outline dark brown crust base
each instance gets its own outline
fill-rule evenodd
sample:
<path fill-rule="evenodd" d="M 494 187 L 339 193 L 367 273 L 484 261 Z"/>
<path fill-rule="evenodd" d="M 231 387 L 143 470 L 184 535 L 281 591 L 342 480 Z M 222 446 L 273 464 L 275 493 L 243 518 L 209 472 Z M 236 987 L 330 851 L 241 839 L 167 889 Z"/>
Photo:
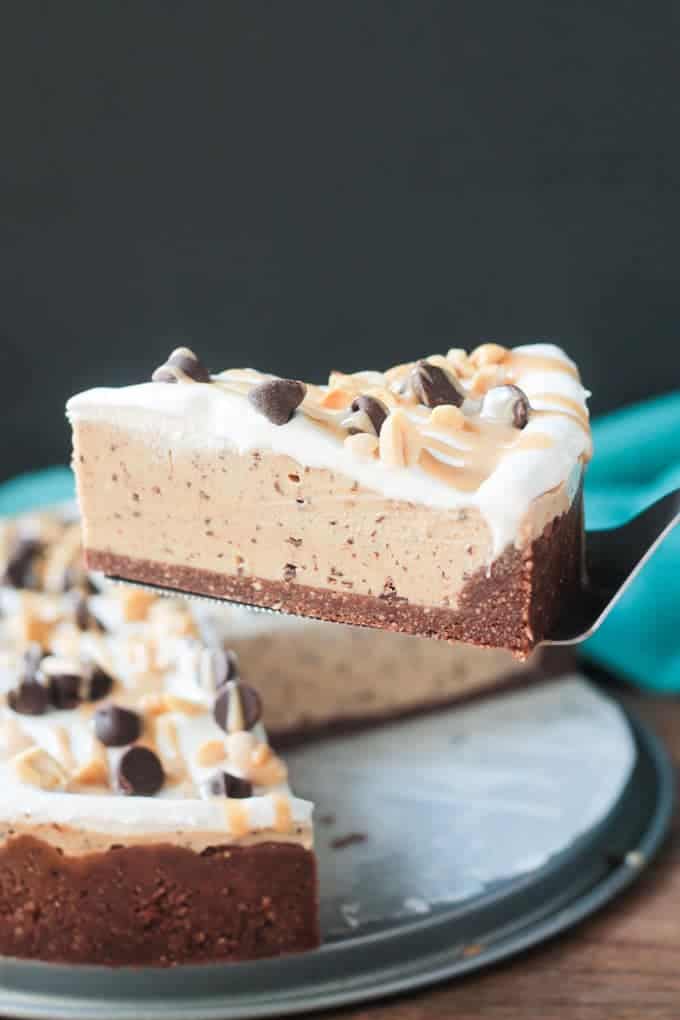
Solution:
<path fill-rule="evenodd" d="M 87 567 L 112 576 L 279 610 L 302 616 L 490 647 L 505 648 L 524 659 L 549 631 L 556 620 L 563 602 L 576 594 L 580 581 L 583 529 L 581 492 L 567 513 L 553 520 L 527 550 L 509 548 L 486 569 L 479 569 L 465 580 L 456 609 L 412 604 L 397 595 L 373 597 L 302 585 L 294 581 L 275 581 L 223 574 L 208 570 L 132 558 L 100 550 L 85 549 Z"/>
<path fill-rule="evenodd" d="M 313 949 L 319 945 L 315 857 L 312 852 L 292 843 L 264 843 L 246 847 L 212 847 L 200 854 L 168 844 L 120 848 L 78 856 L 66 856 L 45 842 L 27 835 L 10 839 L 0 850 L 0 954 L 58 962 L 143 966 L 218 961 L 243 961 Z"/>

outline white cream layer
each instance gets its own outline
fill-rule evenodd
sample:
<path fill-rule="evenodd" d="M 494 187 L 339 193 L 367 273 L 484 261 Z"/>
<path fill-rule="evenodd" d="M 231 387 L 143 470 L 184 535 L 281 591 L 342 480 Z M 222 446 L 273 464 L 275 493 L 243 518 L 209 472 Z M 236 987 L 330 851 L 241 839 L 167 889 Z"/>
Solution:
<path fill-rule="evenodd" d="M 302 465 L 334 471 L 385 497 L 441 508 L 477 507 L 487 522 L 492 534 L 494 556 L 516 541 L 522 521 L 534 499 L 569 480 L 574 490 L 580 476 L 579 459 L 589 454 L 589 436 L 581 425 L 545 394 L 556 394 L 573 401 L 585 410 L 588 393 L 570 373 L 534 370 L 521 372 L 516 380 L 536 410 L 555 410 L 562 414 L 529 421 L 524 434 L 546 434 L 554 441 L 548 448 L 524 449 L 501 459 L 497 467 L 475 492 L 461 491 L 423 471 L 421 467 L 393 468 L 378 460 L 363 461 L 345 448 L 341 440 L 299 412 L 286 426 L 275 426 L 253 408 L 245 395 L 225 390 L 219 385 L 220 375 L 213 377 L 217 385 L 147 383 L 121 388 L 96 388 L 73 397 L 66 407 L 70 421 L 102 421 L 126 430 L 144 433 L 154 448 L 183 446 L 190 449 L 229 448 L 242 454 L 255 449 L 287 455 Z M 515 347 L 515 352 L 573 364 L 557 345 L 540 343 Z"/>
<path fill-rule="evenodd" d="M 18 781 L 6 750 L 0 745 L 0 825 L 56 823 L 114 836 L 173 833 L 199 837 L 202 832 L 222 833 L 236 842 L 256 836 L 259 831 L 276 829 L 276 804 L 282 794 L 289 802 L 293 826 L 303 829 L 297 839 L 309 845 L 313 804 L 292 796 L 288 784 L 256 789 L 254 796 L 229 802 L 226 797 L 202 799 L 199 792 L 204 780 L 220 768 L 242 776 L 242 771 L 227 761 L 208 767 L 197 765 L 196 751 L 208 740 L 222 740 L 225 735 L 212 718 L 211 699 L 198 685 L 197 657 L 202 645 L 191 638 L 173 637 L 163 641 L 168 665 L 162 689 L 205 707 L 203 714 L 166 713 L 175 725 L 182 758 L 192 790 L 168 784 L 154 797 L 127 796 L 103 791 L 97 794 L 43 791 Z M 91 656 L 100 662 L 103 655 L 120 685 L 119 690 L 135 691 L 137 679 L 146 669 L 142 643 L 134 640 L 142 637 L 146 623 L 123 623 L 118 602 L 105 594 L 90 598 L 91 609 L 113 629 L 108 635 L 83 635 L 81 649 L 86 653 L 88 642 L 92 642 Z M 64 729 L 76 766 L 84 766 L 91 757 L 95 739 L 92 718 L 77 709 L 66 711 L 51 710 L 40 717 L 13 713 L 2 696 L 0 708 L 0 730 L 6 718 L 17 724 L 29 739 L 59 760 L 58 726 Z M 22 597 L 12 589 L 0 589 L 0 611 L 8 615 L 0 621 L 0 694 L 4 695 L 16 682 L 20 661 L 8 633 L 12 613 Z M 246 811 L 249 832 L 231 833 L 227 803 L 236 803 Z M 173 750 L 157 732 L 158 749 L 164 761 L 172 760 Z M 106 748 L 112 774 L 124 748 Z M 259 724 L 254 731 L 259 741 L 267 740 L 263 729 Z M 212 621 L 213 636 L 217 637 L 218 621 Z M 295 832 L 285 838 L 296 839 Z M 108 700 L 116 701 L 116 692 Z"/>

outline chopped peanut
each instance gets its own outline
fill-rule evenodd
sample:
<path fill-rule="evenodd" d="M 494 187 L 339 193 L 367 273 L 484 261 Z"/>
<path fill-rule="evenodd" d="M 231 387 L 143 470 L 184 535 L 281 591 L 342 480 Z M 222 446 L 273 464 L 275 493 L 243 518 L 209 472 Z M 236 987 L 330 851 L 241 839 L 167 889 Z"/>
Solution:
<path fill-rule="evenodd" d="M 353 398 L 352 392 L 342 388 L 333 388 L 326 393 L 320 403 L 323 407 L 334 410 L 342 409 L 349 406 Z"/>
<path fill-rule="evenodd" d="M 108 761 L 105 749 L 95 740 L 91 758 L 74 772 L 70 780 L 74 785 L 93 786 L 109 786 L 109 772 Z"/>
<path fill-rule="evenodd" d="M 466 420 L 465 416 L 459 407 L 452 405 L 440 405 L 433 409 L 430 416 L 430 422 L 433 426 L 451 429 L 461 429 L 465 428 Z"/>
<path fill-rule="evenodd" d="M 469 359 L 475 368 L 480 368 L 489 365 L 496 365 L 500 364 L 508 357 L 509 351 L 504 347 L 495 343 L 484 343 L 471 352 Z"/>
<path fill-rule="evenodd" d="M 414 465 L 418 460 L 422 447 L 420 433 L 402 409 L 395 409 L 387 418 L 382 427 L 379 441 L 380 457 L 383 462 L 392 467 L 402 467 Z"/>
<path fill-rule="evenodd" d="M 487 392 L 487 390 L 494 386 L 500 381 L 501 371 L 500 366 L 496 364 L 488 364 L 483 367 L 480 367 L 473 377 L 470 387 L 470 393 L 476 396 L 480 396 Z"/>
<path fill-rule="evenodd" d="M 251 763 L 251 755 L 256 743 L 256 739 L 250 731 L 241 731 L 230 733 L 225 738 L 224 743 L 228 760 L 234 764 L 237 768 L 247 773 Z"/>
<path fill-rule="evenodd" d="M 68 781 L 68 773 L 57 760 L 41 747 L 34 746 L 14 756 L 12 764 L 18 780 L 23 783 L 45 790 L 65 789 Z"/>
<path fill-rule="evenodd" d="M 356 457 L 367 460 L 373 459 L 377 452 L 379 447 L 379 441 L 377 436 L 367 433 L 359 433 L 354 435 L 350 435 L 345 439 L 344 444 L 345 448 Z"/>

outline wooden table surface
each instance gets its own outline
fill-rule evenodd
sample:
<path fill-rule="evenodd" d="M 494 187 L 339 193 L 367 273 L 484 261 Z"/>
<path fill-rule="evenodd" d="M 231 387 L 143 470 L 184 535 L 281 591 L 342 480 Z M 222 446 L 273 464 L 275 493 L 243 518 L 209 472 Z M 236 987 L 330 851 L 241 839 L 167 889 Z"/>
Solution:
<path fill-rule="evenodd" d="M 364 1008 L 339 1010 L 322 1016 L 342 1020 L 490 1020 L 680 1020 L 680 820 L 676 817 L 670 837 L 661 853 L 640 880 L 609 907 L 563 936 L 493 969 L 422 992 Z M 651 725 L 667 745 L 677 769 L 680 764 L 680 699 L 666 699 L 627 693 L 621 699 Z"/>

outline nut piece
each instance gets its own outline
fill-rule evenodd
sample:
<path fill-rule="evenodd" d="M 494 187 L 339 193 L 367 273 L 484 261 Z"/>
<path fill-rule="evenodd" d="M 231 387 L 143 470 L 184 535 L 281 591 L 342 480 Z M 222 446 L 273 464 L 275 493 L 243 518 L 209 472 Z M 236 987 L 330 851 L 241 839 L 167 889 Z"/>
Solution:
<path fill-rule="evenodd" d="M 55 619 L 48 619 L 38 615 L 30 605 L 24 603 L 17 617 L 11 621 L 17 632 L 17 638 L 23 644 L 29 644 L 36 643 L 45 649 L 49 646 L 51 635 L 56 623 Z"/>
<path fill-rule="evenodd" d="M 33 741 L 14 718 L 7 716 L 0 725 L 0 755 L 3 757 L 11 757 L 33 746 Z"/>
<path fill-rule="evenodd" d="M 379 441 L 380 457 L 385 464 L 392 467 L 410 467 L 417 463 L 422 447 L 421 439 L 418 430 L 402 409 L 395 409 L 387 418 L 382 428 Z"/>
<path fill-rule="evenodd" d="M 94 742 L 91 758 L 76 770 L 71 777 L 71 785 L 96 786 L 109 786 L 109 768 L 106 753 L 100 744 Z"/>
<path fill-rule="evenodd" d="M 354 456 L 360 459 L 369 460 L 375 456 L 379 446 L 379 441 L 377 436 L 365 432 L 347 436 L 344 442 L 344 447 Z"/>
<path fill-rule="evenodd" d="M 224 741 L 217 739 L 205 741 L 199 748 L 196 753 L 196 761 L 199 766 L 206 767 L 217 763 L 223 760 L 226 756 L 226 751 Z"/>
<path fill-rule="evenodd" d="M 248 775 L 251 764 L 251 754 L 257 743 L 255 736 L 250 731 L 242 731 L 228 734 L 224 742 L 226 752 L 228 761 L 241 771 Z"/>
<path fill-rule="evenodd" d="M 196 623 L 187 607 L 169 599 L 159 598 L 151 607 L 148 614 L 149 622 L 155 630 L 160 642 L 164 641 L 167 637 L 198 637 L 198 629 Z"/>
<path fill-rule="evenodd" d="M 176 712 L 187 715 L 197 715 L 205 712 L 205 706 L 198 702 L 194 701 L 169 693 L 165 694 L 165 703 L 169 712 Z"/>
<path fill-rule="evenodd" d="M 474 366 L 471 364 L 466 351 L 461 348 L 450 348 L 446 356 L 447 361 L 451 363 L 456 374 L 460 378 L 470 378 L 474 373 Z"/>
<path fill-rule="evenodd" d="M 139 622 L 146 619 L 150 609 L 157 597 L 152 593 L 140 588 L 129 588 L 122 592 L 121 599 L 124 620 L 128 622 Z"/>
<path fill-rule="evenodd" d="M 509 352 L 505 347 L 495 343 L 485 343 L 480 345 L 472 351 L 469 357 L 470 362 L 477 368 L 489 365 L 498 365 L 505 361 L 508 356 Z"/>
<path fill-rule="evenodd" d="M 347 407 L 351 402 L 352 398 L 352 394 L 349 390 L 341 388 L 334 388 L 326 392 L 320 402 L 321 407 L 331 410 L 341 410 Z"/>
<path fill-rule="evenodd" d="M 287 781 L 287 768 L 282 760 L 274 753 L 269 745 L 265 743 L 260 743 L 251 751 L 250 764 L 248 771 L 249 778 L 258 786 L 274 786 Z"/>
<path fill-rule="evenodd" d="M 465 416 L 460 408 L 452 405 L 440 405 L 432 410 L 430 417 L 430 423 L 434 426 L 449 429 L 463 429 L 466 423 Z"/>
<path fill-rule="evenodd" d="M 528 399 L 523 391 L 517 386 L 509 384 L 490 388 L 484 396 L 480 413 L 483 418 L 521 429 L 525 427 L 529 420 L 531 409 Z"/>
<path fill-rule="evenodd" d="M 479 368 L 475 373 L 470 383 L 469 392 L 472 396 L 480 397 L 492 387 L 502 382 L 503 378 L 503 371 L 500 365 L 490 364 Z"/>
<path fill-rule="evenodd" d="M 11 761 L 18 780 L 23 783 L 45 790 L 65 789 L 68 781 L 68 774 L 58 761 L 46 751 L 40 747 L 34 746 L 16 755 Z"/>

